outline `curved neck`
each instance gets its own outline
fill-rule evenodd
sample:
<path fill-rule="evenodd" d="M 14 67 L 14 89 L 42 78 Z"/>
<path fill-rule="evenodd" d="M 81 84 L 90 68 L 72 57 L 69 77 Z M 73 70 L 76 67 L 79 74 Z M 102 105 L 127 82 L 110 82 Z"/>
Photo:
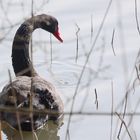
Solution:
<path fill-rule="evenodd" d="M 17 31 L 15 36 L 14 39 L 12 49 L 12 62 L 15 74 L 17 75 L 15 76 L 31 76 L 29 77 L 33 76 L 37 75 L 37 74 L 34 69 L 29 54 L 29 44 L 32 33 L 37 27 L 35 25 L 35 20 L 31 18 L 32 19 L 28 20 L 21 25 Z"/>

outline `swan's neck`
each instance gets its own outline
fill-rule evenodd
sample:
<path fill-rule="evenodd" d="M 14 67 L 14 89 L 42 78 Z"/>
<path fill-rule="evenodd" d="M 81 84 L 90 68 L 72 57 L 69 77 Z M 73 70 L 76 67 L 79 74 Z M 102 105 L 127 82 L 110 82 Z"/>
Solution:
<path fill-rule="evenodd" d="M 15 74 L 17 75 L 15 76 L 35 76 L 36 74 L 35 69 L 34 71 L 33 65 L 30 59 L 29 54 L 29 44 L 32 33 L 35 29 L 35 24 L 30 20 L 27 21 L 21 25 L 17 31 L 15 36 L 14 38 L 12 50 L 12 62 Z"/>

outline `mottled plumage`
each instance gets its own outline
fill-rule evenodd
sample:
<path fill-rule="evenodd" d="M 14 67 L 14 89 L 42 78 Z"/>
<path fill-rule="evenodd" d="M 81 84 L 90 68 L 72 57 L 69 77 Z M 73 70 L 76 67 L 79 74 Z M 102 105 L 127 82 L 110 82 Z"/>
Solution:
<path fill-rule="evenodd" d="M 15 73 L 17 77 L 13 81 L 8 83 L 3 89 L 0 95 L 0 105 L 2 106 L 11 107 L 20 109 L 21 108 L 29 109 L 31 107 L 35 110 L 41 111 L 40 112 L 32 114 L 34 115 L 18 113 L 18 117 L 16 111 L 15 113 L 7 112 L 1 112 L 1 120 L 4 121 L 8 122 L 10 125 L 16 129 L 21 129 L 26 131 L 30 131 L 35 130 L 39 128 L 45 124 L 49 120 L 53 120 L 55 124 L 59 124 L 59 120 L 63 118 L 63 104 L 61 99 L 59 95 L 56 91 L 53 85 L 39 76 L 38 75 L 34 69 L 31 61 L 29 55 L 29 42 L 33 31 L 37 28 L 41 28 L 53 34 L 62 42 L 62 40 L 59 35 L 58 30 L 58 23 L 56 19 L 54 17 L 43 14 L 44 15 L 39 15 L 31 18 L 25 21 L 18 29 L 14 38 L 12 50 L 12 62 L 14 70 Z M 47 111 L 50 110 L 55 113 L 47 113 Z M 18 118 L 20 121 L 20 127 L 17 120 Z"/>

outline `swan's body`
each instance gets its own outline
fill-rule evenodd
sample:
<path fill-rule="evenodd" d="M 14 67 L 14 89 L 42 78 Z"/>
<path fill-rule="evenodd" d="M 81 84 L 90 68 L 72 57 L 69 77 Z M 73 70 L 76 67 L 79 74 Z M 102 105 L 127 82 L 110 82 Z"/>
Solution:
<path fill-rule="evenodd" d="M 41 28 L 53 34 L 56 38 L 62 42 L 62 40 L 59 36 L 58 29 L 58 24 L 57 20 L 53 17 L 46 15 L 42 14 L 44 15 L 39 15 L 31 18 L 25 21 L 18 29 L 14 38 L 12 50 L 12 62 L 14 70 L 15 73 L 17 77 L 11 82 L 4 87 L 0 95 L 0 104 L 1 106 L 12 107 L 16 107 L 17 109 L 24 108 L 28 109 L 32 107 L 34 111 L 36 109 L 41 111 L 41 113 L 33 113 L 32 115 L 28 114 L 22 114 L 20 111 L 17 115 L 17 112 L 1 112 L 1 120 L 4 121 L 8 122 L 10 125 L 16 129 L 21 129 L 26 131 L 30 131 L 35 130 L 39 128 L 45 124 L 48 120 L 52 120 L 57 123 L 58 123 L 59 119 L 63 116 L 63 104 L 61 99 L 55 89 L 53 85 L 39 76 L 34 69 L 31 61 L 29 55 L 29 42 L 33 31 L 37 28 Z M 45 113 L 45 110 L 50 110 L 55 112 L 54 114 L 50 113 Z M 19 119 L 20 123 L 19 125 L 18 121 Z M 44 110 L 44 114 L 42 113 Z"/>

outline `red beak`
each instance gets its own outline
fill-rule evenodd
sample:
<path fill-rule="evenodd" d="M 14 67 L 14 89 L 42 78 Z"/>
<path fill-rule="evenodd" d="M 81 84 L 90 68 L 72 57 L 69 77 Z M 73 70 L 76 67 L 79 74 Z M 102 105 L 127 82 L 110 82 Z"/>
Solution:
<path fill-rule="evenodd" d="M 59 30 L 58 30 L 52 34 L 61 42 L 63 42 L 62 38 L 60 36 Z"/>

